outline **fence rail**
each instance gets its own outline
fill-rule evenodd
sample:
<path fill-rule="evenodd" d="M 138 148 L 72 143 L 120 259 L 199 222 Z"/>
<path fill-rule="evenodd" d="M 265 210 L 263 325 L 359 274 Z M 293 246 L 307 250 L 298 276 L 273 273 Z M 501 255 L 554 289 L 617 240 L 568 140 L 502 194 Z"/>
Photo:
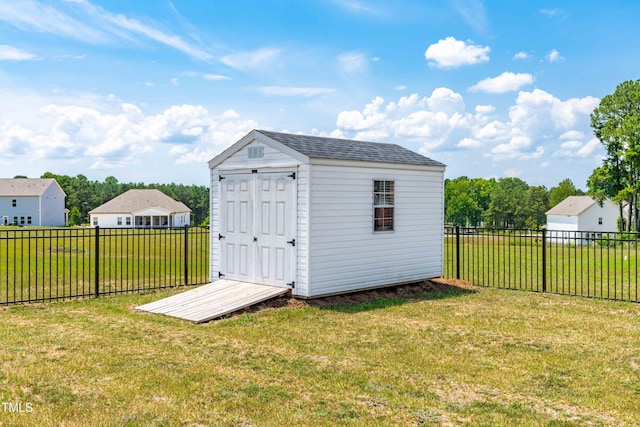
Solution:
<path fill-rule="evenodd" d="M 138 229 L 112 228 L 96 228 L 71 228 L 49 229 L 44 228 L 0 230 L 0 304 L 6 304 L 86 297 L 97 297 L 101 295 L 206 283 L 209 281 L 209 232 L 208 228 L 188 227 L 177 229 Z"/>
<path fill-rule="evenodd" d="M 540 230 L 494 230 L 479 228 L 445 227 L 445 277 L 462 279 L 478 285 L 601 298 L 617 300 L 640 302 L 638 290 L 638 245 L 640 236 L 636 233 L 613 233 Z"/>

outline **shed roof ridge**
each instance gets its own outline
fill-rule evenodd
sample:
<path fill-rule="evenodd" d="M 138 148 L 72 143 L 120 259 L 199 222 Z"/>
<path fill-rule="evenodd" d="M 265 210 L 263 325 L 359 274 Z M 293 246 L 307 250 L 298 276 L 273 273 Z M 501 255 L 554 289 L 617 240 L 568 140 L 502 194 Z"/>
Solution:
<path fill-rule="evenodd" d="M 254 131 L 290 148 L 311 158 L 317 158 L 362 161 L 439 166 L 445 166 L 443 164 L 406 148 L 398 144 L 356 140 L 351 139 L 286 133 L 256 129 Z"/>

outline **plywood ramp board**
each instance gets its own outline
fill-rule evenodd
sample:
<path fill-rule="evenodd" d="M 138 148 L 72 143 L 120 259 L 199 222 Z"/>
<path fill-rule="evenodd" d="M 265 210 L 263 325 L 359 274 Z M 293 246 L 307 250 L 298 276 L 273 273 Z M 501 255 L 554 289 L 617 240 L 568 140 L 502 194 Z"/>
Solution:
<path fill-rule="evenodd" d="M 289 289 L 258 284 L 222 279 L 206 285 L 150 303 L 137 307 L 137 310 L 166 315 L 191 321 L 195 323 L 202 323 L 234 312 L 274 297 L 287 293 Z"/>

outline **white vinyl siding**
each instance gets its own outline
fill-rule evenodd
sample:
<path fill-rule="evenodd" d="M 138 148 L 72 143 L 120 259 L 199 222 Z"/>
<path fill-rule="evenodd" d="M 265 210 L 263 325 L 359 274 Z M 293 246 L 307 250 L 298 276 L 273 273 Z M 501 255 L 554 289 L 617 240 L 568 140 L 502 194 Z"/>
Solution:
<path fill-rule="evenodd" d="M 442 272 L 443 214 L 443 168 L 424 169 L 419 171 L 392 168 L 312 165 L 311 187 L 310 282 L 314 285 L 310 296 L 334 293 L 440 276 Z M 371 189 L 373 180 L 395 180 L 395 233 L 374 233 L 372 229 L 373 215 Z"/>

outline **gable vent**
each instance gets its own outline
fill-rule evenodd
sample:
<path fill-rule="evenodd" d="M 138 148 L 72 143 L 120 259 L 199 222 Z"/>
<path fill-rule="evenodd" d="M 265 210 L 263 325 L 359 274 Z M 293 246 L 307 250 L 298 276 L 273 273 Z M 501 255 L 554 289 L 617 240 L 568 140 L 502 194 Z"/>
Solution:
<path fill-rule="evenodd" d="M 252 147 L 248 147 L 248 158 L 250 159 L 254 159 L 263 158 L 264 156 L 264 147 L 262 146 L 250 146 Z"/>

